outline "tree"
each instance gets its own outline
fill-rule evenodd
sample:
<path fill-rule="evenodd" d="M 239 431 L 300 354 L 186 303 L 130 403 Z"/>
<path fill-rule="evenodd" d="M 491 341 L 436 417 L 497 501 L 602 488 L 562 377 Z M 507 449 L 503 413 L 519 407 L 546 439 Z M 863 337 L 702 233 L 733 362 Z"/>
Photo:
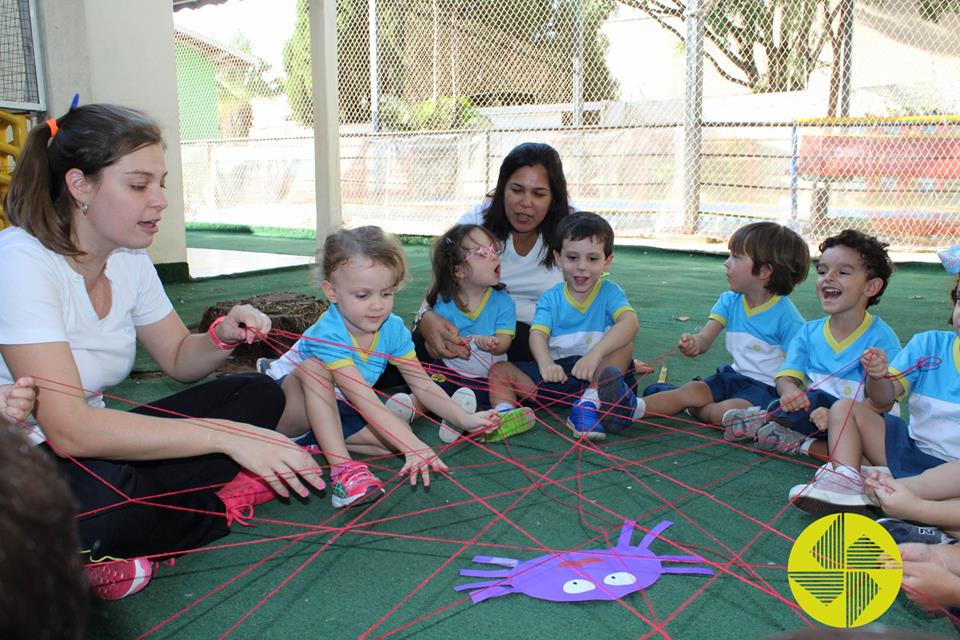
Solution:
<path fill-rule="evenodd" d="M 701 0 L 706 12 L 704 16 L 705 40 L 712 45 L 705 54 L 705 58 L 725 79 L 758 92 L 792 91 L 805 89 L 813 72 L 821 65 L 831 65 L 836 77 L 844 28 L 842 17 L 845 0 Z M 621 0 L 626 4 L 642 11 L 681 41 L 685 41 L 685 13 L 688 0 Z M 935 22 L 948 12 L 960 12 L 960 0 L 914 0 L 919 16 Z M 905 0 L 865 0 L 878 5 L 896 3 L 902 6 Z M 829 61 L 822 61 L 827 45 L 831 47 Z"/>
<path fill-rule="evenodd" d="M 573 13 L 578 2 L 583 2 L 584 20 L 584 101 L 616 98 L 617 86 L 605 65 L 604 54 L 607 44 L 599 28 L 615 7 L 615 0 L 379 0 L 377 4 L 379 91 L 382 98 L 405 96 L 404 81 L 408 66 L 418 62 L 410 60 L 405 45 L 407 39 L 424 35 L 405 33 L 403 12 L 437 13 L 450 25 L 455 23 L 461 29 L 474 25 L 506 34 L 527 45 L 537 54 L 570 63 L 573 43 Z M 346 122 L 366 121 L 370 117 L 369 64 L 367 0 L 337 0 L 338 83 L 340 119 Z M 313 122 L 310 74 L 308 0 L 298 0 L 295 30 L 284 50 L 284 65 L 287 75 L 287 96 L 296 121 L 310 128 Z M 449 96 L 457 105 L 462 96 Z M 566 99 L 572 98 L 572 90 L 568 88 Z M 491 65 L 501 64 L 500 60 L 490 60 Z M 434 102 L 438 103 L 441 96 L 434 96 Z"/>
<path fill-rule="evenodd" d="M 270 65 L 253 54 L 250 39 L 239 33 L 233 37 L 231 48 L 244 54 L 252 61 L 249 65 L 230 65 L 219 67 L 216 74 L 218 106 L 218 115 L 223 135 L 230 137 L 247 137 L 253 122 L 251 99 L 259 97 L 269 97 L 278 95 L 283 89 L 283 83 L 281 79 L 266 80 L 264 76 L 270 69 Z"/>
<path fill-rule="evenodd" d="M 747 87 L 756 92 L 791 91 L 805 88 L 812 73 L 818 65 L 825 45 L 832 42 L 831 36 L 835 33 L 841 4 L 836 0 L 716 0 L 703 3 L 708 9 L 704 17 L 704 39 L 713 46 L 705 53 L 705 57 L 722 77 L 736 84 Z M 625 0 L 625 4 L 641 10 L 682 41 L 685 41 L 685 22 L 686 0 Z"/>

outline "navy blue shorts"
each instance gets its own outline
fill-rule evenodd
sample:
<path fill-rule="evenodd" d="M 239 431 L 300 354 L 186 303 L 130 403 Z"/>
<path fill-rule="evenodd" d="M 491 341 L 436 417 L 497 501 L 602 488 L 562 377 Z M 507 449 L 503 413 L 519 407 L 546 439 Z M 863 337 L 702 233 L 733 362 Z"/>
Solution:
<path fill-rule="evenodd" d="M 887 465 L 895 478 L 908 477 L 918 475 L 926 470 L 946 463 L 947 462 L 924 452 L 918 448 L 915 441 L 910 437 L 907 425 L 900 417 L 885 413 L 885 452 L 887 460 Z"/>
<path fill-rule="evenodd" d="M 541 403 L 548 404 L 559 402 L 569 405 L 574 403 L 589 385 L 589 381 L 580 380 L 571 375 L 572 369 L 582 356 L 571 356 L 554 361 L 562 367 L 567 376 L 567 381 L 563 383 L 545 383 L 540 374 L 539 367 L 536 362 L 518 362 L 514 363 L 520 370 L 530 378 L 537 387 L 536 400 Z M 630 389 L 634 390 L 637 383 L 632 361 L 630 367 L 624 374 L 624 380 Z"/>
<path fill-rule="evenodd" d="M 788 422 L 791 429 L 810 436 L 826 438 L 826 432 L 821 432 L 810 419 L 810 414 L 817 408 L 830 408 L 838 400 L 834 395 L 818 389 L 806 391 L 811 404 L 808 410 L 786 413 L 781 411 L 779 396 L 766 408 L 778 422 L 782 418 Z"/>
<path fill-rule="evenodd" d="M 713 402 L 717 403 L 734 398 L 742 399 L 757 407 L 765 408 L 779 398 L 775 387 L 760 382 L 737 372 L 729 365 L 724 365 L 719 367 L 714 375 L 698 379 L 709 387 L 712 394 Z"/>
<path fill-rule="evenodd" d="M 515 363 L 518 368 L 531 379 L 537 387 L 536 401 L 545 404 L 550 404 L 557 402 L 569 405 L 574 403 L 589 385 L 588 381 L 581 380 L 571 375 L 572 368 L 582 356 L 570 356 L 556 361 L 567 375 L 567 380 L 563 383 L 548 383 L 544 382 L 536 362 L 519 362 Z"/>
<path fill-rule="evenodd" d="M 367 426 L 367 421 L 358 411 L 338 397 L 337 405 L 340 418 L 342 434 L 345 440 L 362 430 Z M 296 443 L 303 446 L 318 445 L 314 432 L 311 430 L 306 433 L 294 439 Z"/>
<path fill-rule="evenodd" d="M 345 439 L 360 431 L 367 425 L 367 421 L 355 409 L 338 397 L 337 400 L 337 405 L 340 417 L 342 434 Z M 294 438 L 296 443 L 304 446 L 317 445 L 318 443 L 312 430 Z M 286 375 L 276 380 L 277 384 L 282 386 L 283 382 L 287 376 Z"/>

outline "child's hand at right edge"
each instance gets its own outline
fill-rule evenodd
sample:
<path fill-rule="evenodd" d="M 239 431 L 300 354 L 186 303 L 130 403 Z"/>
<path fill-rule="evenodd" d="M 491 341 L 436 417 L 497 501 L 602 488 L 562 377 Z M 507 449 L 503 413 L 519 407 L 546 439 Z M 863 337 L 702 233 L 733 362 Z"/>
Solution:
<path fill-rule="evenodd" d="M 691 358 L 700 355 L 700 349 L 699 344 L 695 336 L 688 333 L 683 333 L 678 342 L 677 346 L 681 353 L 686 356 Z"/>
<path fill-rule="evenodd" d="M 869 376 L 874 379 L 881 379 L 886 377 L 888 373 L 889 364 L 887 355 L 885 351 L 874 347 L 870 347 L 864 353 L 859 360 Z"/>
<path fill-rule="evenodd" d="M 430 447 L 418 441 L 421 446 L 404 452 L 405 462 L 400 474 L 409 474 L 411 486 L 416 486 L 418 477 L 422 478 L 424 487 L 430 486 L 430 471 L 445 471 L 449 468 Z"/>
<path fill-rule="evenodd" d="M 36 388 L 35 381 L 29 377 L 19 378 L 13 385 L 0 385 L 0 414 L 7 423 L 14 424 L 25 420 L 33 411 L 36 399 Z"/>

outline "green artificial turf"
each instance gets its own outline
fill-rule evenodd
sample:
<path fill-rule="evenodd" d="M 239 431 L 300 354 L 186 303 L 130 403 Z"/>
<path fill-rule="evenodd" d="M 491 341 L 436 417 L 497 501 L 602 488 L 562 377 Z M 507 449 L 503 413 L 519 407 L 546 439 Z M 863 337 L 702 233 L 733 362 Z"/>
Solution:
<path fill-rule="evenodd" d="M 173 568 L 162 567 L 150 587 L 129 600 L 95 604 L 86 638 L 134 638 L 176 615 L 149 638 L 213 638 L 229 632 L 236 638 L 507 638 L 758 638 L 811 624 L 792 604 L 785 568 L 792 541 L 813 518 L 785 505 L 789 487 L 809 481 L 815 464 L 808 460 L 771 458 L 723 441 L 716 431 L 674 419 L 641 424 L 622 435 L 611 436 L 597 448 L 573 444 L 563 427 L 565 408 L 556 406 L 537 412 L 542 424 L 500 446 L 455 443 L 440 454 L 452 471 L 449 479 L 435 477 L 429 489 L 409 487 L 396 478 L 400 459 L 374 460 L 370 465 L 387 483 L 388 497 L 367 507 L 335 512 L 326 494 L 258 506 L 256 527 L 239 527 L 209 548 L 180 557 Z M 648 589 L 617 602 L 553 603 L 513 594 L 474 605 L 453 586 L 482 579 L 459 577 L 461 568 L 491 569 L 469 561 L 478 554 L 527 560 L 556 550 L 605 547 L 614 544 L 624 519 L 633 519 L 645 530 L 666 519 L 675 522 L 651 548 L 658 554 L 699 553 L 717 569 L 715 575 L 665 575 Z M 721 257 L 637 248 L 618 248 L 611 272 L 638 311 L 641 328 L 634 345 L 637 358 L 668 364 L 672 383 L 711 373 L 727 357 L 721 340 L 699 359 L 669 356 L 680 333 L 698 331 L 725 284 Z M 950 279 L 939 269 L 901 264 L 877 311 L 905 341 L 916 331 L 947 328 Z M 316 278 L 307 267 L 168 286 L 168 293 L 187 324 L 196 325 L 204 308 L 219 300 L 275 291 L 318 292 Z M 395 311 L 409 322 L 428 283 L 428 247 L 407 245 L 411 282 L 397 297 Z M 878 622 L 891 628 L 950 633 L 949 623 L 927 617 L 902 596 Z M 174 392 L 180 385 L 162 378 L 127 382 L 113 391 L 120 396 L 145 401 Z M 792 297 L 808 320 L 820 315 L 811 277 Z M 422 417 L 414 426 L 428 444 L 440 448 L 436 425 Z M 250 246 L 278 241 L 249 236 Z M 233 236 L 216 248 L 232 248 Z"/>

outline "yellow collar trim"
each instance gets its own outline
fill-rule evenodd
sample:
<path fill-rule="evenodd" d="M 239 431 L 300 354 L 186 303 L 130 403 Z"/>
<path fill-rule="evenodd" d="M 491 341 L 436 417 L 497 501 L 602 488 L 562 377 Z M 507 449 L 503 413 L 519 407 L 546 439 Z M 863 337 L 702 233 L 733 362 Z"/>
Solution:
<path fill-rule="evenodd" d="M 829 327 L 831 317 L 823 324 L 823 334 L 826 341 L 835 354 L 839 354 L 862 336 L 869 328 L 872 325 L 873 317 L 869 312 L 865 312 L 864 318 L 859 327 L 846 337 L 842 342 L 838 342 L 833 336 Z"/>
<path fill-rule="evenodd" d="M 355 336 L 348 331 L 349 334 L 356 353 L 361 360 L 366 363 L 372 353 L 376 352 L 376 348 L 379 338 L 379 330 L 374 333 L 370 346 L 366 349 L 363 349 L 359 344 Z"/>
<path fill-rule="evenodd" d="M 956 336 L 954 340 L 953 349 L 953 358 L 955 367 L 958 373 L 960 373 L 960 336 Z"/>
<path fill-rule="evenodd" d="M 594 287 L 582 304 L 575 299 L 569 290 L 567 283 L 565 281 L 563 289 L 564 295 L 570 304 L 581 313 L 586 312 L 590 307 L 598 294 L 600 287 L 602 283 L 602 279 L 598 279 Z"/>
<path fill-rule="evenodd" d="M 471 320 L 476 320 L 482 312 L 490 298 L 492 294 L 493 289 L 488 287 L 485 292 L 483 297 L 475 310 L 471 312 L 465 312 L 461 311 L 463 315 Z"/>
<path fill-rule="evenodd" d="M 780 300 L 781 296 L 775 295 L 767 301 L 753 308 L 749 307 L 745 295 L 741 298 L 743 309 L 748 317 L 761 313 L 773 307 Z"/>

